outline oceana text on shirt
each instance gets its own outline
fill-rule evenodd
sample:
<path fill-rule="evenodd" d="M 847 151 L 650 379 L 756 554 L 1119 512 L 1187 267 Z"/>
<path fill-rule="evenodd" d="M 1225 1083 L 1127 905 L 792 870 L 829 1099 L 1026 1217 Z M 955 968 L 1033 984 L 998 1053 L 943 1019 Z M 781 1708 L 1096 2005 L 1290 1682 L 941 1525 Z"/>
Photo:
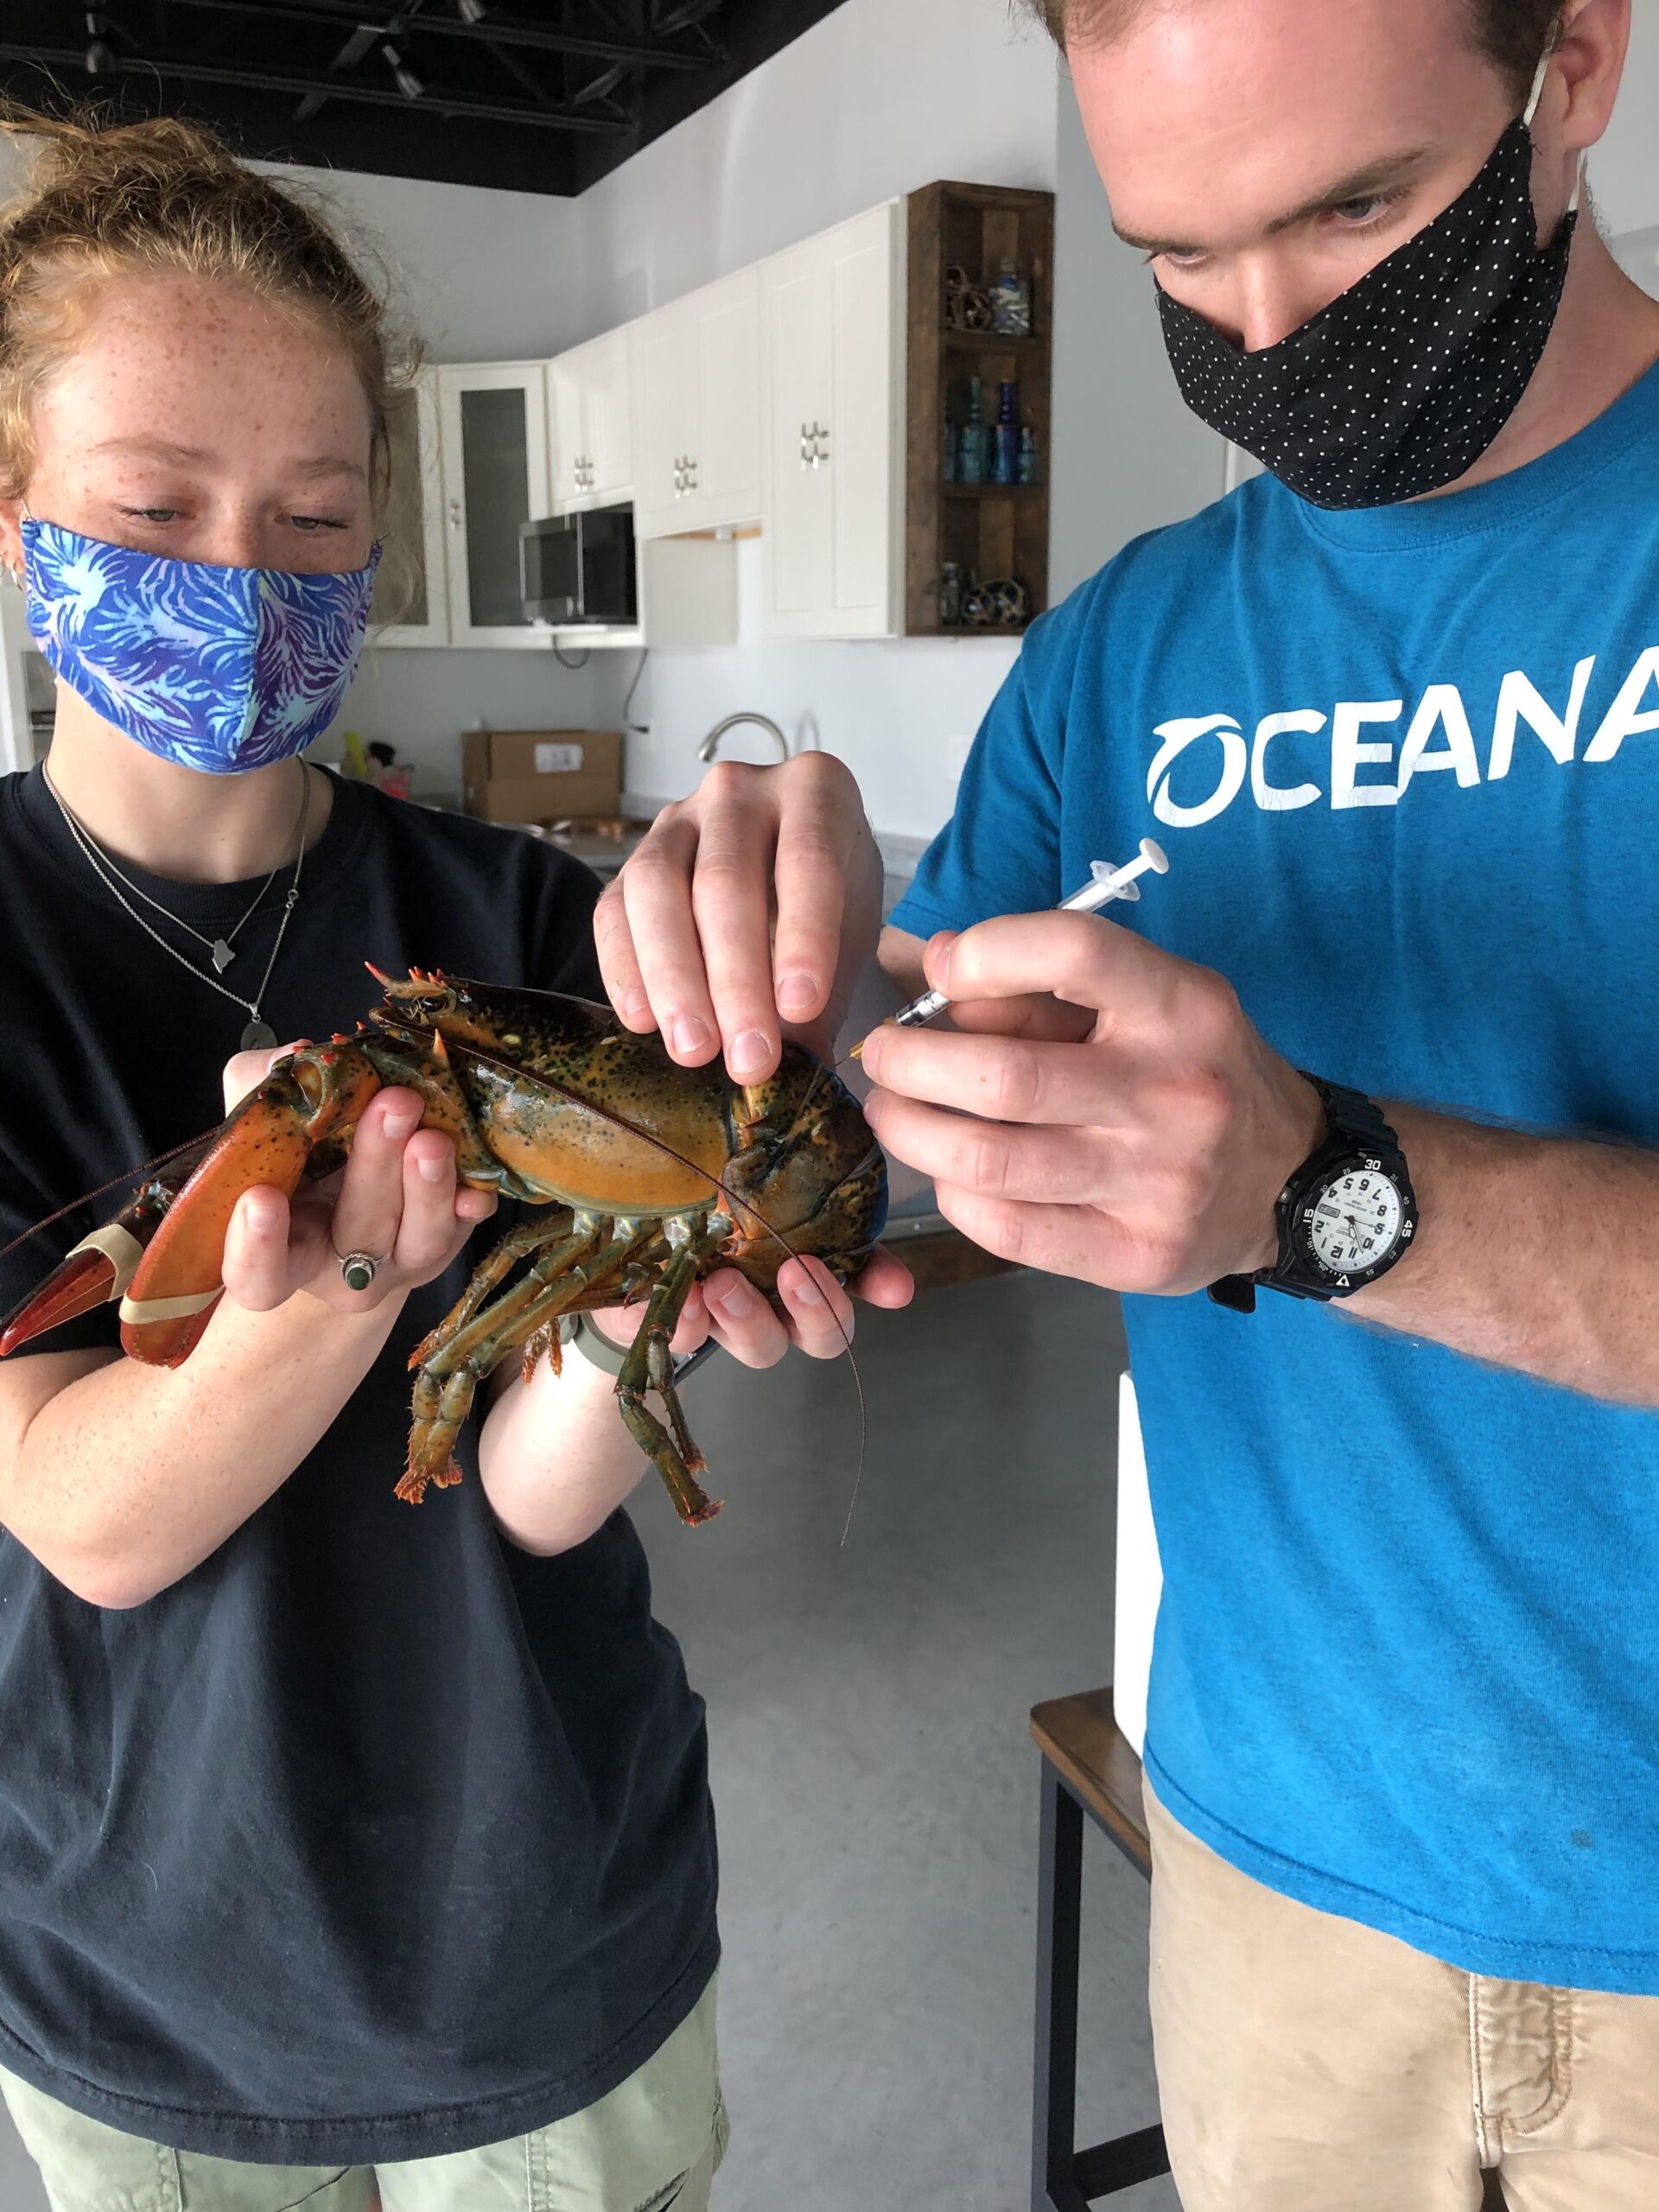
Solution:
<path fill-rule="evenodd" d="M 1422 774 L 1449 772 L 1462 788 L 1503 780 L 1512 772 L 1520 733 L 1526 732 L 1557 765 L 1611 763 L 1627 738 L 1659 731 L 1659 645 L 1642 652 L 1587 742 L 1579 750 L 1584 708 L 1598 663 L 1593 654 L 1576 664 L 1564 702 L 1552 702 L 1523 670 L 1504 674 L 1491 717 L 1472 714 L 1458 684 L 1430 683 L 1409 715 L 1405 699 L 1338 702 L 1329 712 L 1313 707 L 1272 712 L 1259 719 L 1249 739 L 1239 717 L 1225 712 L 1171 719 L 1154 727 L 1157 750 L 1147 772 L 1147 791 L 1156 819 L 1173 828 L 1200 827 L 1226 811 L 1248 787 L 1257 809 L 1268 812 L 1290 811 L 1325 803 L 1333 810 L 1397 804 Z"/>

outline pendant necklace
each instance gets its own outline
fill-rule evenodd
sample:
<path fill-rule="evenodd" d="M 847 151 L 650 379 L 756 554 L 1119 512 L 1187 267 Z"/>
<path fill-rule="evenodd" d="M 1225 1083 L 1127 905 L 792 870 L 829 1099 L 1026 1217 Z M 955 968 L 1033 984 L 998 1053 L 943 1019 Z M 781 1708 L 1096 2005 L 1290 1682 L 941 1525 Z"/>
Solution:
<path fill-rule="evenodd" d="M 200 981 L 247 1010 L 250 1019 L 241 1034 L 239 1050 L 270 1049 L 278 1043 L 275 1033 L 261 1017 L 261 1006 L 290 918 L 297 902 L 305 852 L 310 780 L 302 762 L 302 799 L 298 831 L 298 850 L 273 946 L 255 996 L 249 1001 L 218 979 L 234 957 L 233 941 L 259 905 L 278 870 L 274 868 L 245 913 L 225 938 L 209 940 L 129 880 L 95 842 L 67 806 L 44 766 L 41 772 L 74 843 L 112 896 L 153 941 Z M 215 973 L 209 975 L 159 933 L 124 895 L 121 885 L 209 949 Z"/>

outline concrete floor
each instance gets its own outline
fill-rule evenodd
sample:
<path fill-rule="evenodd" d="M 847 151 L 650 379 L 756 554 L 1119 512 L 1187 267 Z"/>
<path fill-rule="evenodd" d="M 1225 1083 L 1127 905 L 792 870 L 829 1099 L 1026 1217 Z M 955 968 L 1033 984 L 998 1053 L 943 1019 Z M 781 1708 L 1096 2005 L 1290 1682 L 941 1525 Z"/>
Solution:
<path fill-rule="evenodd" d="M 721 2044 L 734 2141 L 715 2196 L 718 2211 L 1028 2212 L 1037 1769 L 1026 1725 L 1033 1702 L 1110 1679 L 1114 1418 L 1122 1342 L 1113 1300 L 1075 1284 L 1007 1277 L 925 1294 L 907 1314 L 868 1319 L 859 1355 L 869 1411 L 869 1455 L 849 1543 L 840 1543 L 858 1453 L 858 1404 L 847 1369 L 792 1360 L 765 1376 L 711 1368 L 688 1387 L 689 1409 L 727 1510 L 709 1529 L 688 1535 L 654 1488 L 638 1500 L 663 1619 L 677 1631 L 709 1704 L 724 1864 Z M 1144 2000 L 1147 1892 L 1128 1867 L 1092 1840 L 1087 1872 L 1079 2127 L 1087 2141 L 1142 2125 L 1156 2115 Z M 7 2212 L 43 2212 L 44 2197 L 0 2113 L 0 2203 Z M 1128 2212 L 1179 2212 L 1166 2179 L 1110 2200 Z"/>

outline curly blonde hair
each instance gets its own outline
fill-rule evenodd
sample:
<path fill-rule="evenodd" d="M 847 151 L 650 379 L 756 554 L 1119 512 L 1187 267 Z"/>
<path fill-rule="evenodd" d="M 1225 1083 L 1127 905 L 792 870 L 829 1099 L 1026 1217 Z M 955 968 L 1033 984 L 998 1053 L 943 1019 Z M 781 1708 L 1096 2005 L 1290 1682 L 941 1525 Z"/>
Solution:
<path fill-rule="evenodd" d="M 372 486 L 377 512 L 384 509 L 390 474 L 389 420 L 418 365 L 418 347 L 391 331 L 383 271 L 372 283 L 336 236 L 320 204 L 246 168 L 207 130 L 170 117 L 120 124 L 90 111 L 48 117 L 8 104 L 0 106 L 0 133 L 40 141 L 23 193 L 0 213 L 0 497 L 21 497 L 33 459 L 31 404 L 43 382 L 73 348 L 89 283 L 133 271 L 179 271 L 239 284 L 284 310 L 309 319 L 339 342 L 355 367 L 371 410 Z"/>

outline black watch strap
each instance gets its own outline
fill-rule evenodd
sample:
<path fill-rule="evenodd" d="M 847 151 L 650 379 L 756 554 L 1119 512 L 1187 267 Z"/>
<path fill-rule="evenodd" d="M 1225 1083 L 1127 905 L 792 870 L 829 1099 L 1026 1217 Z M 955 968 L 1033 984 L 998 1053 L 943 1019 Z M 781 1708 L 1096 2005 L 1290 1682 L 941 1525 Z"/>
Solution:
<path fill-rule="evenodd" d="M 1326 1110 L 1328 1124 L 1376 1137 L 1391 1148 L 1397 1149 L 1397 1137 L 1377 1103 L 1364 1094 L 1329 1083 L 1304 1071 L 1299 1071 L 1319 1095 Z"/>
<path fill-rule="evenodd" d="M 1377 1103 L 1364 1094 L 1329 1083 L 1306 1071 L 1298 1071 L 1319 1096 L 1326 1115 L 1326 1135 L 1287 1185 L 1275 1209 L 1281 1232 L 1281 1257 L 1275 1266 L 1252 1275 L 1228 1275 L 1208 1287 L 1211 1300 L 1228 1310 L 1248 1314 L 1255 1312 L 1257 1286 L 1268 1287 L 1303 1300 L 1325 1300 L 1326 1293 L 1280 1279 L 1280 1271 L 1285 1264 L 1284 1211 L 1300 1184 L 1338 1140 L 1351 1136 L 1360 1145 L 1369 1141 L 1398 1154 L 1398 1138 Z"/>

